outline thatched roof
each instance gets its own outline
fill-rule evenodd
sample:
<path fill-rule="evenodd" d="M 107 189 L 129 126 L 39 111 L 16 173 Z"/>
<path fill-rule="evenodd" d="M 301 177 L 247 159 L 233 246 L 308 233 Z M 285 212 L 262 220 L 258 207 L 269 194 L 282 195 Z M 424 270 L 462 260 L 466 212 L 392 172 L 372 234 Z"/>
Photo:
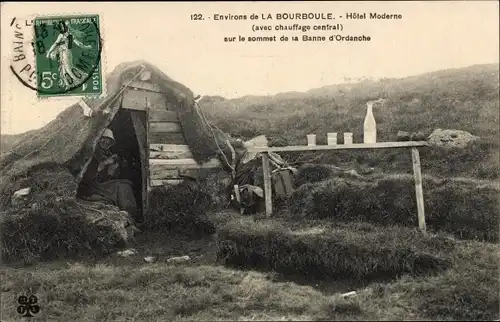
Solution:
<path fill-rule="evenodd" d="M 0 159 L 0 193 L 6 194 L 6 188 L 19 179 L 30 175 L 30 169 L 35 169 L 46 164 L 50 164 L 67 167 L 74 176 L 78 182 L 85 166 L 92 156 L 95 147 L 103 132 L 109 125 L 120 108 L 122 90 L 125 84 L 141 71 L 143 67 L 151 71 L 151 81 L 159 86 L 166 95 L 166 98 L 176 110 L 183 128 L 183 133 L 187 143 L 191 148 L 194 158 L 199 162 L 203 162 L 220 154 L 213 133 L 215 133 L 219 147 L 223 150 L 227 158 L 231 159 L 231 153 L 227 146 L 226 141 L 229 137 L 215 128 L 210 128 L 206 121 L 202 118 L 199 108 L 195 102 L 192 91 L 183 85 L 171 79 L 156 67 L 145 61 L 135 61 L 118 65 L 107 79 L 105 97 L 97 99 L 87 99 L 83 100 L 93 109 L 94 114 L 91 118 L 84 116 L 83 110 L 79 104 L 72 105 L 58 115 L 55 120 L 40 129 L 31 131 L 22 137 L 8 154 L 3 155 Z M 103 113 L 106 108 L 109 112 Z"/>

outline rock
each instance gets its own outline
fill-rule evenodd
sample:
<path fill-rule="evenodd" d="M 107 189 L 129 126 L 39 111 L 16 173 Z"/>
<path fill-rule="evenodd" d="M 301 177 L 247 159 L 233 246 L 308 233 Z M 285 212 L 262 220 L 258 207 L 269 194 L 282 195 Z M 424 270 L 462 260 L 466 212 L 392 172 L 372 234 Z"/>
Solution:
<path fill-rule="evenodd" d="M 121 211 L 115 206 L 109 205 L 99 202 L 91 202 L 82 200 L 78 200 L 77 202 L 79 213 L 90 225 L 94 225 L 98 229 L 104 233 L 109 234 L 112 232 L 117 241 L 118 244 L 127 244 L 135 236 L 134 222 L 131 216 L 125 211 Z"/>
<path fill-rule="evenodd" d="M 363 167 L 358 170 L 360 171 L 362 175 L 366 175 L 373 174 L 375 172 L 375 168 L 371 167 Z M 355 176 L 359 174 L 356 173 L 354 174 L 350 173 L 350 174 Z M 355 169 L 354 171 L 356 171 Z"/>
<path fill-rule="evenodd" d="M 174 262 L 184 262 L 190 260 L 190 257 L 186 255 L 187 256 L 172 257 L 167 260 L 167 262 L 171 263 Z"/>
<path fill-rule="evenodd" d="M 410 133 L 405 131 L 398 131 L 397 136 L 397 141 L 409 141 L 410 139 Z"/>
<path fill-rule="evenodd" d="M 346 170 L 345 173 L 354 177 L 358 177 L 360 176 L 358 172 L 354 169 L 349 169 L 351 170 Z"/>
<path fill-rule="evenodd" d="M 29 188 L 25 188 L 18 190 L 12 195 L 11 202 L 13 206 L 17 206 L 25 204 L 29 201 L 31 190 L 31 188 L 27 187 Z"/>
<path fill-rule="evenodd" d="M 442 129 L 437 129 L 432 132 L 428 138 L 429 143 L 437 146 L 446 147 L 455 147 L 464 148 L 470 143 L 478 139 L 480 137 L 475 136 L 468 132 L 460 130 L 448 129 L 444 130 Z"/>
<path fill-rule="evenodd" d="M 137 251 L 136 250 L 132 248 L 133 249 L 128 249 L 123 251 L 119 251 L 118 250 L 117 255 L 124 257 L 126 257 L 137 254 Z"/>
<path fill-rule="evenodd" d="M 350 297 L 356 295 L 357 293 L 356 291 L 353 291 L 349 292 L 342 294 L 342 297 Z"/>
<path fill-rule="evenodd" d="M 415 132 L 410 135 L 410 141 L 426 141 L 426 135 L 423 133 L 419 131 L 420 132 Z"/>
<path fill-rule="evenodd" d="M 30 194 L 31 190 L 31 188 L 27 187 L 29 188 L 24 188 L 17 191 L 13 194 L 14 197 L 25 196 Z"/>

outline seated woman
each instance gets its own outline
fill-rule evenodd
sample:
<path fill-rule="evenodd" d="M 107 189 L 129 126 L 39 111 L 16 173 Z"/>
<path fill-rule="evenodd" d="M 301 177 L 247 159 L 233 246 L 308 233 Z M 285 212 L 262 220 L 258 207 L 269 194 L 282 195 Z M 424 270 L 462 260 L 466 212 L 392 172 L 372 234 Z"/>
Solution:
<path fill-rule="evenodd" d="M 133 218 L 137 218 L 138 213 L 137 205 L 130 181 L 125 179 L 118 179 L 120 172 L 120 164 L 122 163 L 119 156 L 111 152 L 111 148 L 115 143 L 113 133 L 110 129 L 106 129 L 97 147 L 93 158 L 89 165 L 80 185 L 79 193 L 83 199 L 93 201 L 102 201 L 110 203 L 129 213 Z"/>

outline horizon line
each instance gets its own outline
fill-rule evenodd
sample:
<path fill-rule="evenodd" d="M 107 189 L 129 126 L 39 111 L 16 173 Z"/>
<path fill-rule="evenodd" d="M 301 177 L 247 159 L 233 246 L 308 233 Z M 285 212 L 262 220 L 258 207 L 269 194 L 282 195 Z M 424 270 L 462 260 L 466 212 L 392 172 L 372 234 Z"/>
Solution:
<path fill-rule="evenodd" d="M 224 96 L 216 94 L 207 94 L 201 95 L 201 99 L 205 97 L 221 97 L 227 100 L 236 100 L 248 97 L 271 97 L 283 94 L 295 93 L 306 94 L 311 91 L 314 90 L 332 86 L 349 85 L 353 85 L 361 83 L 365 81 L 373 81 L 377 82 L 383 79 L 396 80 L 404 79 L 406 78 L 417 77 L 429 74 L 446 71 L 452 70 L 456 70 L 470 68 L 476 66 L 496 65 L 500 65 L 500 60 L 495 62 L 483 63 L 478 63 L 470 65 L 466 65 L 459 67 L 452 67 L 440 69 L 436 69 L 425 72 L 403 76 L 395 77 L 374 77 L 356 78 L 354 82 L 346 82 L 332 83 L 328 84 L 318 87 L 311 88 L 307 90 L 303 91 L 299 91 L 295 90 L 287 91 L 276 92 L 268 94 L 247 94 L 240 96 L 229 98 L 227 98 Z M 188 88 L 190 86 L 186 85 Z"/>

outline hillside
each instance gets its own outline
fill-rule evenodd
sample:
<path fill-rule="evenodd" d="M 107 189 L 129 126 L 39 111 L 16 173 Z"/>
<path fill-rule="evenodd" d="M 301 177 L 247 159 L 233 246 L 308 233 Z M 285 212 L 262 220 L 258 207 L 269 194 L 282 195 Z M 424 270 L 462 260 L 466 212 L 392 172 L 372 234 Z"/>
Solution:
<path fill-rule="evenodd" d="M 267 134 L 272 145 L 306 144 L 306 134 L 316 133 L 318 144 L 326 144 L 326 132 L 338 132 L 341 142 L 342 132 L 354 132 L 354 142 L 362 142 L 362 126 L 366 110 L 365 101 L 382 97 L 387 99 L 383 106 L 374 110 L 380 141 L 394 140 L 399 130 L 429 134 L 436 128 L 461 129 L 481 137 L 480 141 L 466 150 L 449 151 L 445 153 L 438 151 L 423 152 L 423 166 L 440 175 L 472 176 L 483 178 L 496 178 L 498 174 L 499 120 L 499 64 L 486 64 L 457 69 L 451 69 L 398 79 L 367 80 L 359 83 L 334 85 L 310 90 L 304 93 L 283 93 L 273 96 L 249 96 L 228 100 L 218 98 L 205 97 L 200 100 L 200 105 L 212 123 L 232 135 L 246 139 L 261 134 Z M 340 163 L 354 160 L 356 164 L 369 163 L 383 167 L 387 170 L 403 170 L 408 168 L 409 159 L 386 151 L 381 153 L 346 153 L 325 154 L 316 162 Z M 298 157 L 289 155 L 293 161 Z"/>
<path fill-rule="evenodd" d="M 493 64 L 469 66 L 465 68 L 445 70 L 398 79 L 384 79 L 377 81 L 366 80 L 358 83 L 333 85 L 310 90 L 304 93 L 294 92 L 279 93 L 273 96 L 246 96 L 230 100 L 217 96 L 205 96 L 200 101 L 200 105 L 208 115 L 212 116 L 212 120 L 229 132 L 247 137 L 257 134 L 252 128 L 236 130 L 227 127 L 221 115 L 228 112 L 235 117 L 242 118 L 241 122 L 253 124 L 256 119 L 270 119 L 270 124 L 281 119 L 278 125 L 291 121 L 296 121 L 299 116 L 326 119 L 324 124 L 319 124 L 309 121 L 307 126 L 297 126 L 313 131 L 323 129 L 322 125 L 329 126 L 329 130 L 341 131 L 345 126 L 339 129 L 336 125 L 345 120 L 349 123 L 363 119 L 367 100 L 383 97 L 389 99 L 382 110 L 376 111 L 375 117 L 380 125 L 395 122 L 392 127 L 411 130 L 430 129 L 434 126 L 451 127 L 459 127 L 479 135 L 494 135 L 498 133 L 499 96 L 499 64 Z M 255 130 L 260 130 L 269 126 L 262 125 Z M 272 132 L 280 132 L 276 127 Z M 408 121 L 402 121 L 403 115 Z M 388 128 L 382 126 L 383 131 Z M 386 131 L 380 132 L 387 135 Z"/>
<path fill-rule="evenodd" d="M 0 149 L 0 154 L 6 153 L 6 152 L 10 151 L 13 146 L 14 146 L 21 136 L 20 134 L 14 135 L 1 134 Z"/>
<path fill-rule="evenodd" d="M 374 111 L 377 122 L 379 141 L 393 140 L 399 130 L 423 132 L 429 134 L 436 128 L 450 128 L 464 130 L 481 137 L 481 141 L 466 151 L 455 151 L 449 154 L 423 152 L 423 167 L 429 166 L 438 175 L 472 176 L 482 178 L 497 178 L 499 166 L 499 64 L 485 64 L 456 69 L 451 69 L 397 79 L 366 80 L 358 83 L 331 85 L 302 92 L 288 92 L 270 96 L 258 96 L 250 95 L 235 99 L 226 99 L 220 96 L 204 96 L 199 102 L 208 119 L 222 130 L 234 136 L 246 139 L 266 133 L 272 145 L 306 144 L 306 134 L 316 133 L 318 144 L 325 144 L 327 132 L 338 132 L 341 142 L 343 132 L 353 132 L 355 142 L 362 141 L 362 125 L 365 113 L 365 104 L 367 100 L 383 97 L 387 99 L 383 106 Z M 343 153 L 323 154 L 316 162 L 341 163 L 353 161 L 357 165 L 365 163 L 381 165 L 386 170 L 407 170 L 409 158 L 400 158 L 391 153 Z M 7 152 L 22 135 L 1 135 L 0 153 Z M 291 160 L 309 158 L 303 154 L 288 154 Z M 450 162 L 455 164 L 450 168 Z"/>
<path fill-rule="evenodd" d="M 31 135 L 37 131 L 36 128 L 35 130 L 31 130 L 23 133 L 10 135 L 11 134 L 1 134 L 0 137 L 0 154 L 3 154 L 10 151 L 15 145 L 19 144 L 23 140 Z"/>

